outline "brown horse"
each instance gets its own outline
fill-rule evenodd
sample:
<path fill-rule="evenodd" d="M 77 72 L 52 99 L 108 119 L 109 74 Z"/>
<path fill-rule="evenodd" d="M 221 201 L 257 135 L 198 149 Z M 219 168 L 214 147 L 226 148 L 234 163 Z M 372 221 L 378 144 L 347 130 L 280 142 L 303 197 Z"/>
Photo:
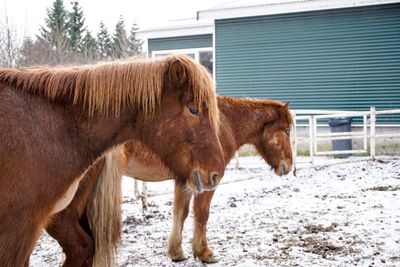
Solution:
<path fill-rule="evenodd" d="M 280 102 L 268 100 L 260 100 L 238 99 L 219 96 L 218 101 L 221 121 L 220 140 L 223 148 L 226 165 L 236 150 L 244 144 L 253 144 L 269 165 L 273 167 L 276 174 L 281 175 L 287 174 L 292 169 L 292 158 L 290 142 L 290 129 L 292 125 L 292 119 L 288 106 Z M 104 187 L 99 185 L 103 179 L 96 178 L 108 168 L 107 164 L 119 166 L 121 161 L 115 157 L 115 161 L 101 162 L 92 172 L 87 174 L 90 178 L 86 179 L 85 183 L 80 185 L 79 190 L 70 206 L 55 216 L 47 230 L 61 245 L 66 255 L 64 266 L 91 266 L 92 259 L 94 254 L 96 262 L 105 262 L 96 258 L 112 257 L 116 244 L 111 238 L 105 239 L 104 232 L 99 233 L 89 227 L 87 221 L 91 220 L 91 214 L 86 212 L 86 206 L 95 209 L 94 200 L 98 196 L 88 194 L 96 187 Z M 120 151 L 124 159 L 128 158 L 126 175 L 146 181 L 160 181 L 170 179 L 175 175 L 161 161 L 159 157 L 148 150 L 146 146 L 139 142 L 132 141 L 126 144 L 124 152 Z M 194 194 L 194 206 L 195 228 L 193 242 L 193 254 L 204 262 L 211 262 L 215 261 L 213 253 L 208 247 L 206 237 L 206 227 L 213 190 L 219 181 L 215 181 L 215 186 L 210 188 L 198 182 L 195 192 L 202 192 Z M 173 212 L 174 216 L 173 225 L 168 244 L 168 254 L 174 262 L 186 259 L 181 246 L 183 224 L 188 214 L 190 201 L 194 190 L 186 190 L 185 185 L 176 182 Z M 120 209 L 104 211 L 101 207 L 102 213 L 108 212 L 109 224 L 109 233 L 118 233 L 120 229 Z M 116 201 L 121 201 L 120 187 L 118 191 L 114 190 Z M 114 179 L 106 179 L 103 181 L 116 181 L 121 174 L 114 172 Z M 93 241 L 93 237 L 96 244 L 96 249 L 93 248 Z"/>
<path fill-rule="evenodd" d="M 141 141 L 154 153 L 176 174 L 178 183 L 184 184 L 187 177 L 193 177 L 192 186 L 200 179 L 207 184 L 224 173 L 224 163 L 220 144 L 217 135 L 219 116 L 212 78 L 203 67 L 186 56 L 173 55 L 161 59 L 136 61 L 122 61 L 91 66 L 47 68 L 42 67 L 27 69 L 0 69 L 0 241 L 0 267 L 19 267 L 25 265 L 41 230 L 47 223 L 50 216 L 67 206 L 86 170 L 109 149 L 132 139 Z"/>

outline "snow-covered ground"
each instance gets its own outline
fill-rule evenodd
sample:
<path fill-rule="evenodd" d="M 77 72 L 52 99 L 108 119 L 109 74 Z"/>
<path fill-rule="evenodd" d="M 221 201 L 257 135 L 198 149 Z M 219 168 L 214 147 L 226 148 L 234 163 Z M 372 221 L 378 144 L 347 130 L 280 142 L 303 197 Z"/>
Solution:
<path fill-rule="evenodd" d="M 305 169 L 298 171 L 297 176 L 278 177 L 273 175 L 266 164 L 261 159 L 254 157 L 240 159 L 241 166 L 240 170 L 234 170 L 233 165 L 229 165 L 224 178 L 225 183 L 219 186 L 213 200 L 207 233 L 209 245 L 219 260 L 214 266 L 395 266 L 400 266 L 400 159 L 355 162 L 313 169 Z M 172 194 L 173 184 L 169 182 L 155 183 L 149 184 L 149 209 L 147 213 L 142 212 L 140 203 L 132 199 L 132 179 L 125 178 L 123 213 L 124 220 L 122 242 L 118 255 L 118 266 L 176 266 L 183 267 L 204 265 L 192 258 L 190 242 L 193 221 L 191 216 L 186 220 L 183 244 L 188 260 L 180 263 L 172 263 L 166 255 L 166 242 L 171 226 Z M 48 267 L 61 265 L 63 256 L 58 244 L 44 233 L 32 254 L 30 266 Z"/>

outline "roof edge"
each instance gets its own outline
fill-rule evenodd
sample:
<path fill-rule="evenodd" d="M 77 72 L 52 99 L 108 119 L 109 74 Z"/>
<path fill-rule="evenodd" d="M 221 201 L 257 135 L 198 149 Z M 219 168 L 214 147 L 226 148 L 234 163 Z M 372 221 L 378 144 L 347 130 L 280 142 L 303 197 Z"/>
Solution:
<path fill-rule="evenodd" d="M 238 7 L 220 8 L 210 9 L 198 11 L 197 15 L 199 20 L 214 20 L 232 18 L 257 16 L 270 15 L 311 11 L 345 8 L 367 6 L 395 3 L 400 3 L 400 0 L 316 0 L 314 1 L 296 1 L 284 3 L 276 3 L 268 5 L 264 4 L 259 4 L 252 6 Z"/>
<path fill-rule="evenodd" d="M 214 24 L 213 20 L 203 20 L 201 21 L 197 21 L 194 23 L 181 24 L 177 25 L 172 25 L 160 27 L 156 27 L 139 30 L 136 34 L 138 38 L 142 39 L 159 38 L 174 37 L 207 34 L 212 34 L 213 32 Z"/>

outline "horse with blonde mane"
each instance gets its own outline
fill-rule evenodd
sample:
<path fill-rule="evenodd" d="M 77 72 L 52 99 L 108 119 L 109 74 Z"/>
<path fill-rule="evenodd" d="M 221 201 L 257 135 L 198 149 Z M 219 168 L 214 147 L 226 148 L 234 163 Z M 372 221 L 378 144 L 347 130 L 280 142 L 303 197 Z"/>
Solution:
<path fill-rule="evenodd" d="M 89 174 L 88 182 L 80 185 L 78 193 L 71 204 L 63 211 L 55 215 L 53 220 L 46 229 L 51 236 L 57 240 L 67 256 L 63 266 L 107 266 L 100 264 L 114 256 L 118 243 L 108 236 L 112 233 L 118 235 L 121 231 L 120 206 L 113 210 L 104 210 L 96 199 L 114 198 L 116 203 L 120 203 L 121 193 L 119 178 L 123 174 L 145 181 L 162 181 L 176 177 L 173 171 L 163 164 L 159 156 L 153 153 L 142 142 L 132 141 L 125 144 L 123 150 L 110 152 L 123 156 L 120 158 L 114 157 L 114 161 L 99 162 L 94 171 Z M 244 144 L 252 144 L 271 167 L 277 175 L 285 175 L 292 169 L 292 154 L 290 142 L 290 130 L 293 124 L 292 118 L 287 104 L 278 101 L 241 99 L 219 96 L 218 100 L 221 122 L 219 138 L 223 148 L 225 164 L 229 162 L 236 150 Z M 194 187 L 189 185 L 192 190 L 187 190 L 188 185 L 180 183 L 175 184 L 173 215 L 173 226 L 168 242 L 168 255 L 174 261 L 181 261 L 186 259 L 182 247 L 182 233 L 184 222 L 188 214 L 191 200 L 194 194 L 193 206 L 195 227 L 192 244 L 194 256 L 203 262 L 215 262 L 213 251 L 208 247 L 206 235 L 206 227 L 209 216 L 210 204 L 216 187 L 220 179 L 216 179 L 211 186 L 198 181 Z M 98 210 L 104 218 L 108 218 L 108 228 L 93 228 L 87 221 L 96 223 L 91 210 Z M 102 182 L 110 183 L 116 181 L 118 190 L 111 190 L 100 197 L 96 193 L 90 194 L 94 188 L 102 187 L 111 188 L 115 185 L 103 187 Z M 119 171 L 109 175 L 114 179 L 102 179 L 110 165 L 117 167 Z M 121 162 L 126 169 L 120 168 Z"/>
<path fill-rule="evenodd" d="M 113 147 L 131 140 L 138 140 L 147 146 L 152 153 L 157 154 L 164 164 L 176 174 L 178 183 L 187 185 L 187 179 L 194 186 L 198 179 L 207 184 L 224 173 L 224 161 L 218 137 L 219 117 L 214 85 L 209 73 L 202 66 L 185 55 L 173 55 L 161 59 L 134 61 L 130 60 L 75 67 L 0 69 L 0 191 L 0 267 L 20 267 L 27 264 L 30 254 L 42 228 L 46 226 L 52 214 L 59 212 L 69 204 L 88 168 Z"/>

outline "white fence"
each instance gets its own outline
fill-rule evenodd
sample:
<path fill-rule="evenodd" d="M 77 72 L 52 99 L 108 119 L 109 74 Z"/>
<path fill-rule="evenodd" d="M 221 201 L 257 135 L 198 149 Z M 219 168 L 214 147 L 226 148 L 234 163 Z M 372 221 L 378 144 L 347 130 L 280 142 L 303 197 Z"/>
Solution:
<path fill-rule="evenodd" d="M 369 111 L 345 111 L 323 110 L 293 110 L 292 112 L 295 119 L 293 135 L 292 134 L 293 148 L 293 157 L 296 163 L 297 159 L 297 146 L 300 139 L 304 138 L 309 140 L 310 163 L 313 168 L 315 165 L 315 159 L 317 156 L 321 156 L 343 154 L 369 154 L 371 159 L 375 159 L 376 155 L 376 138 L 400 137 L 400 133 L 392 133 L 376 134 L 376 120 L 378 115 L 400 114 L 400 109 L 376 111 L 375 107 L 371 107 Z M 318 119 L 340 118 L 341 117 L 358 117 L 362 118 L 362 131 L 350 132 L 322 133 L 318 133 Z M 353 150 L 323 151 L 318 151 L 318 141 L 340 140 L 344 140 L 347 139 L 363 139 L 363 145 L 362 149 Z M 297 134 L 297 123 L 300 121 L 307 121 L 309 129 L 309 137 L 299 137 Z M 370 147 L 368 152 L 368 143 Z"/>

